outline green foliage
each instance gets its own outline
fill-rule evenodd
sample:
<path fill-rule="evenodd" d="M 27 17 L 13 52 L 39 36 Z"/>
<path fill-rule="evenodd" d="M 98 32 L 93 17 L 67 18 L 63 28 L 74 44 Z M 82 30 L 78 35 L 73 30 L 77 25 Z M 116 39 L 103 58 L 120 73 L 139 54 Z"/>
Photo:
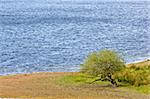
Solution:
<path fill-rule="evenodd" d="M 102 50 L 102 51 L 91 53 L 86 59 L 84 63 L 85 64 L 80 65 L 82 66 L 81 72 L 94 76 L 98 77 L 96 76 L 98 76 L 113 82 L 113 74 L 118 71 L 119 71 L 125 67 L 124 61 L 123 60 L 116 52 L 109 50 Z"/>
<path fill-rule="evenodd" d="M 146 68 L 132 67 L 131 68 L 127 68 L 115 74 L 115 78 L 119 80 L 117 81 L 124 82 L 125 82 L 135 86 L 146 85 L 150 84 L 150 69 Z"/>

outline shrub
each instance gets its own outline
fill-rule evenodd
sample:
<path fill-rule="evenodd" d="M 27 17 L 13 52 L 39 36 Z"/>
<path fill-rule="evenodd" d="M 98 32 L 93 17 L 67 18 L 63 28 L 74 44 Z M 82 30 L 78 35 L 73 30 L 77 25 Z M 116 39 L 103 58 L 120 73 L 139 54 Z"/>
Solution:
<path fill-rule="evenodd" d="M 102 50 L 102 51 L 91 53 L 86 59 L 84 63 L 85 64 L 82 64 L 81 72 L 82 71 L 84 73 L 97 77 L 99 77 L 104 80 L 104 79 L 110 81 L 114 87 L 115 86 L 117 85 L 116 81 L 113 76 L 117 71 L 119 71 L 125 67 L 124 61 L 123 60 L 116 52 L 109 50 Z"/>
<path fill-rule="evenodd" d="M 150 84 L 150 70 L 146 69 L 148 68 L 131 67 L 132 68 L 127 68 L 123 70 L 118 72 L 118 73 L 115 74 L 115 78 L 118 79 L 119 82 L 123 82 L 128 83 L 135 86 L 145 85 Z"/>

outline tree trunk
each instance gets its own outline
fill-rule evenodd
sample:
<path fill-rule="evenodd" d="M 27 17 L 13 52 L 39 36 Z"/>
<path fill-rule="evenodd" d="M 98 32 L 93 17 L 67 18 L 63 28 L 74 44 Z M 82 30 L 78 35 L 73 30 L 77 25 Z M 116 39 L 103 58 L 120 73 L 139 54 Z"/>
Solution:
<path fill-rule="evenodd" d="M 111 83 L 113 87 L 117 87 L 117 82 L 116 82 L 114 78 L 113 80 L 111 73 L 108 77 L 110 82 L 111 82 Z"/>
<path fill-rule="evenodd" d="M 111 83 L 113 87 L 117 87 L 117 82 L 113 79 L 112 78 Z"/>

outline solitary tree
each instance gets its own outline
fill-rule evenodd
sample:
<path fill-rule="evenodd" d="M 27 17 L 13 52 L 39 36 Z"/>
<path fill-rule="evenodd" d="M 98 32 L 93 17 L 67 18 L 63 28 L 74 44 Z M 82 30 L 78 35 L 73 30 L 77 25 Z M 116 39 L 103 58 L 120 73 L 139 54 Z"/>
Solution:
<path fill-rule="evenodd" d="M 111 82 L 111 83 L 114 87 L 117 86 L 117 83 L 114 77 L 113 76 L 115 72 L 120 71 L 123 67 L 124 69 L 125 65 L 124 61 L 116 52 L 109 50 L 102 50 L 102 51 L 91 53 L 86 59 L 84 63 L 85 64 L 80 65 L 82 66 L 81 71 L 85 73 L 89 74 L 93 76 L 100 77 L 100 79 L 97 79 L 94 81 L 93 82 L 100 80 L 107 80 Z"/>

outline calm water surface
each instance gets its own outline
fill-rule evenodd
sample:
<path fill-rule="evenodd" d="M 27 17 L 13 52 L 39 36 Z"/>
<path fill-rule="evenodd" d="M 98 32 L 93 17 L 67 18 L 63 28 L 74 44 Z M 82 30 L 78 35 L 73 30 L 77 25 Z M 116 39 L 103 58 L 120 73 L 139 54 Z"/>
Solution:
<path fill-rule="evenodd" d="M 0 0 L 0 75 L 6 74 L 25 73 L 45 71 L 75 71 L 79 70 L 79 64 L 81 64 L 88 53 L 99 50 L 107 48 L 116 50 L 121 53 L 122 53 L 127 63 L 128 62 L 132 62 L 149 58 L 150 56 L 150 3 L 148 2 L 99 2 L 95 0 L 86 2 L 76 1 L 77 2 L 68 1 L 62 2 L 58 0 L 53 1 L 51 0 Z"/>

